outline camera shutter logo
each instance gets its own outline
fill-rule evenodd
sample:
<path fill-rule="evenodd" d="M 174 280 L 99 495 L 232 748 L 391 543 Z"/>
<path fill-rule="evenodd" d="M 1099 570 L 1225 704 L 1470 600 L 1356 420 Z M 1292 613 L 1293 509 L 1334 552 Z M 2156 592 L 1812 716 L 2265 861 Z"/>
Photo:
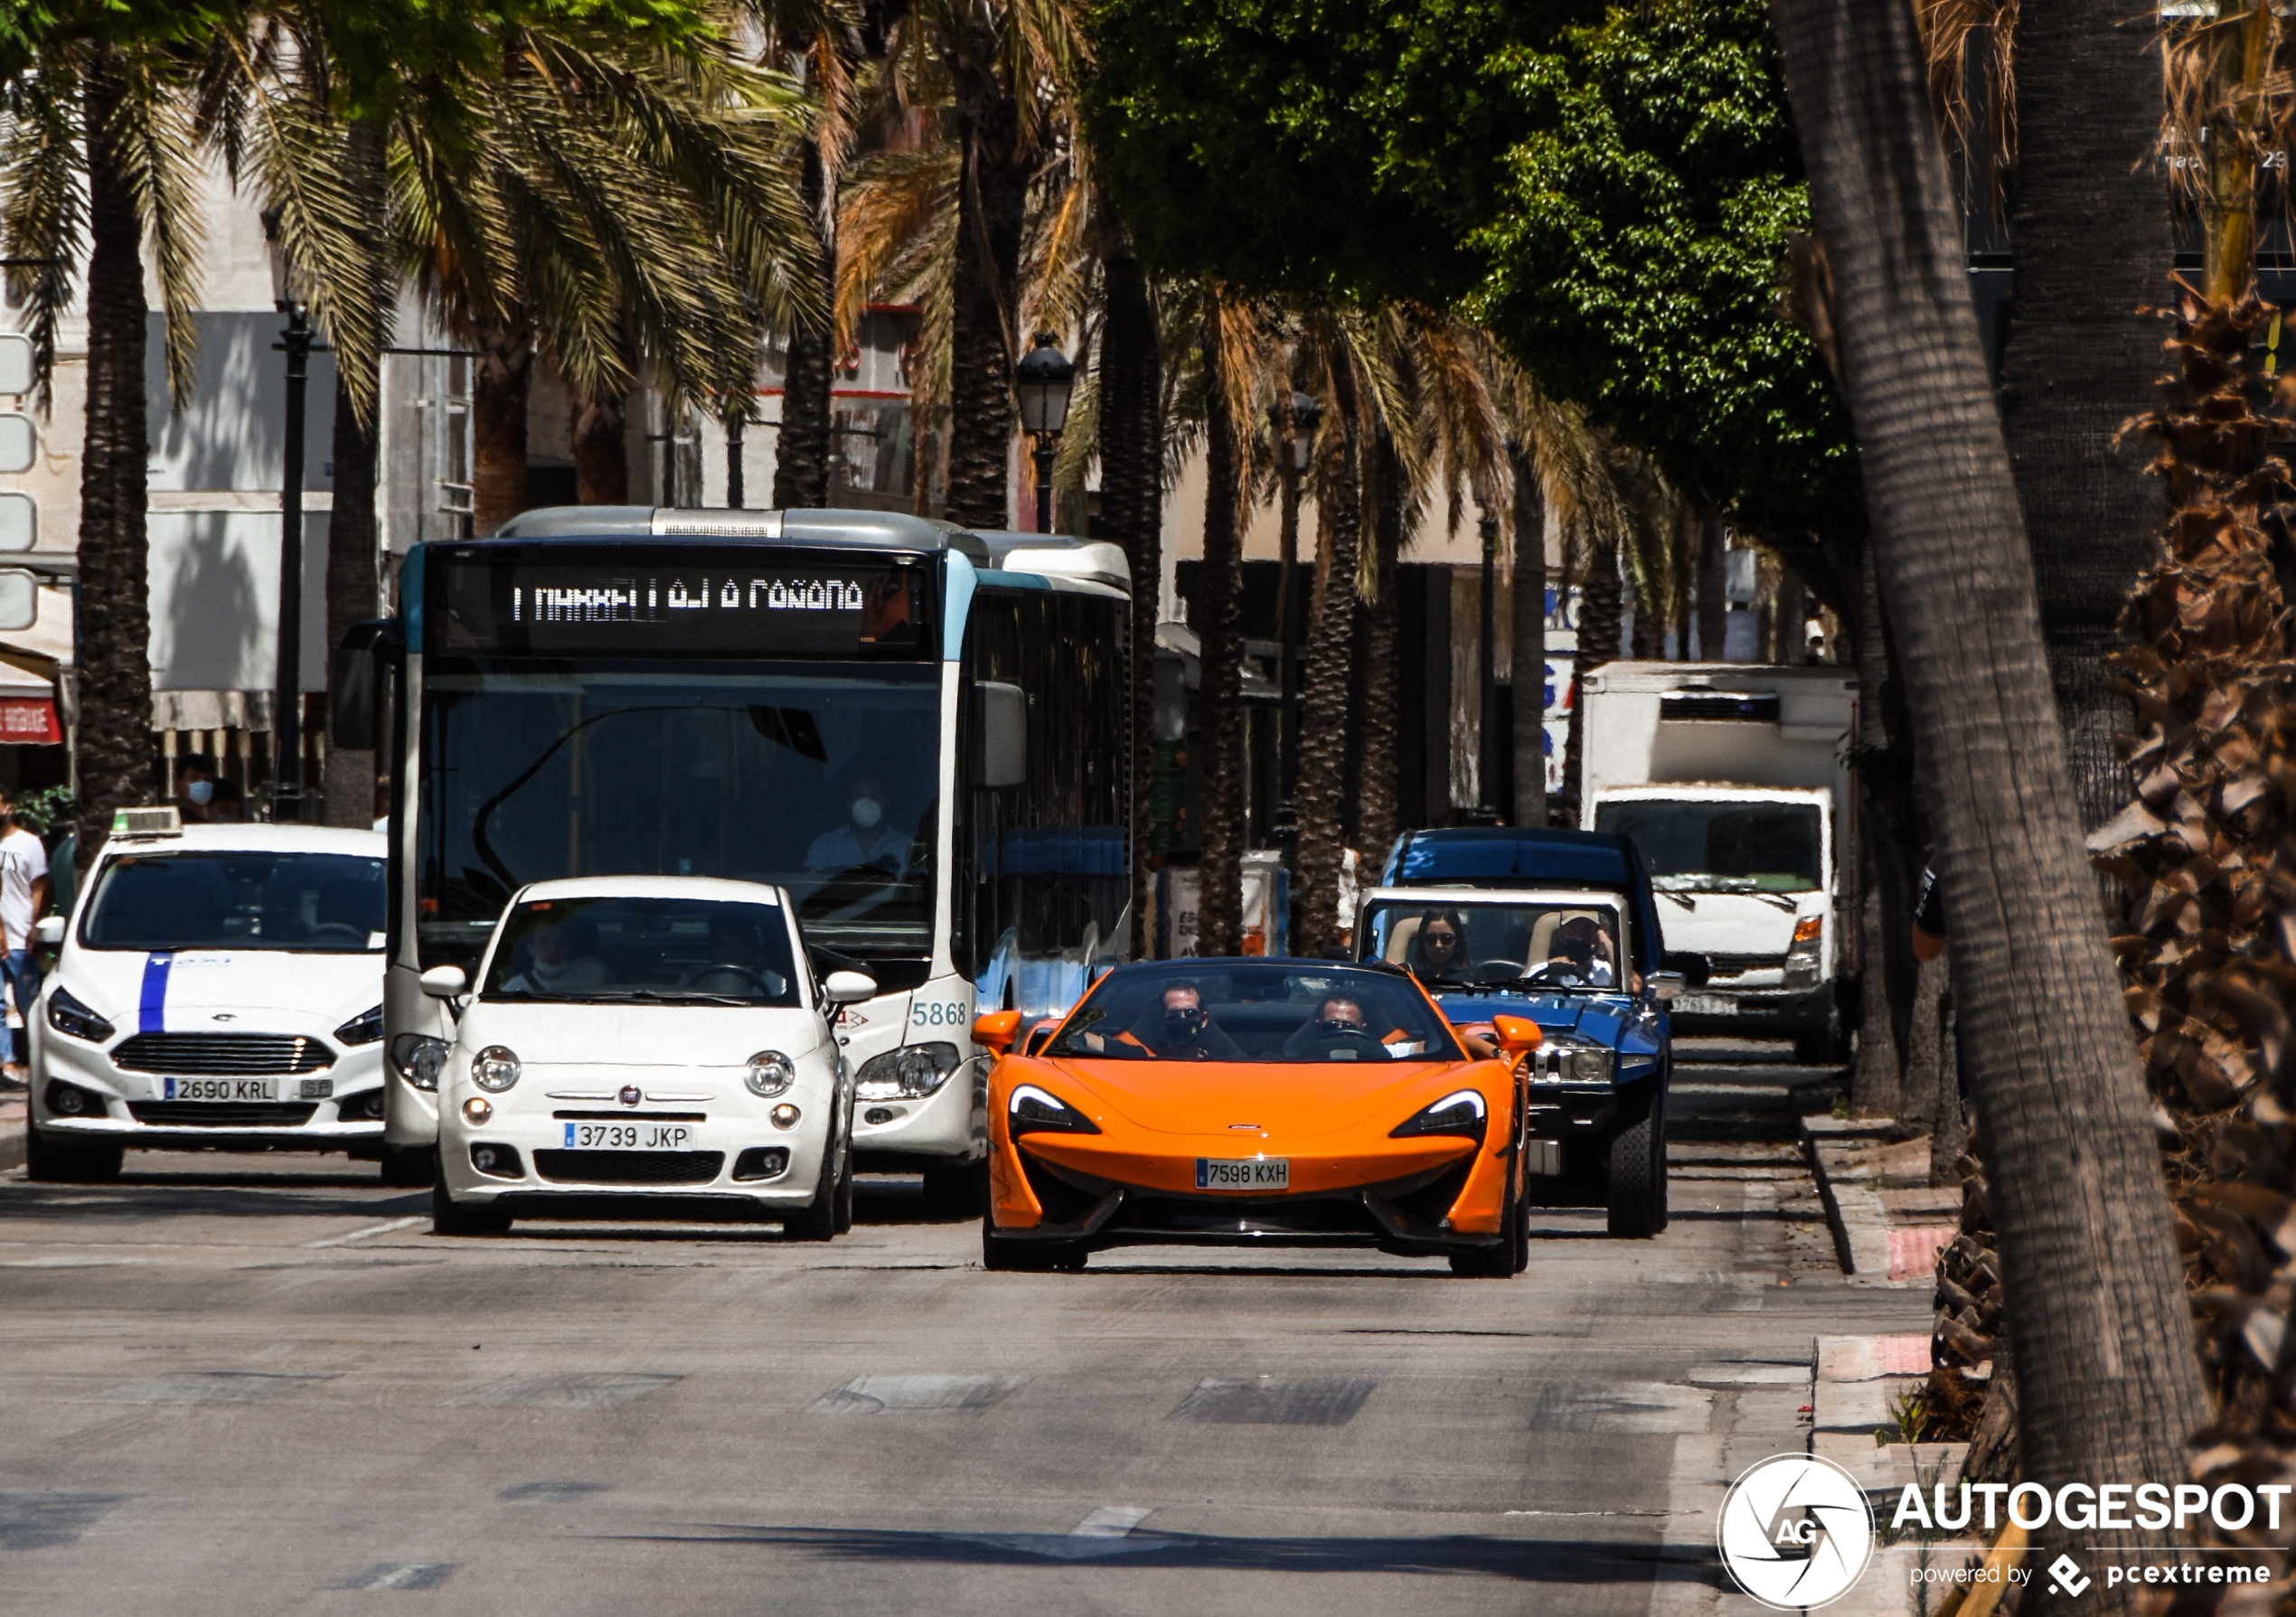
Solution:
<path fill-rule="evenodd" d="M 1717 1547 L 1738 1586 L 1760 1603 L 1779 1610 L 1811 1609 L 1830 1603 L 1857 1585 L 1870 1560 L 1876 1531 L 1871 1508 L 1854 1477 L 1832 1462 L 1804 1454 L 1780 1454 L 1760 1462 L 1739 1477 L 1724 1499 L 1717 1527 Z"/>

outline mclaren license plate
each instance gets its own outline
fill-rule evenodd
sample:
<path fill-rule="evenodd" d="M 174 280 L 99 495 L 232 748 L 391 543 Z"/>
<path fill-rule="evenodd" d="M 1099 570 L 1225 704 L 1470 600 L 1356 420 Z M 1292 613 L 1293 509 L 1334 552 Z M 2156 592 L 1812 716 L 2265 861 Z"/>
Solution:
<path fill-rule="evenodd" d="M 682 1151 L 691 1148 L 692 1129 L 677 1124 L 569 1123 L 564 1123 L 564 1148 L 645 1151 Z"/>
<path fill-rule="evenodd" d="M 163 1080 L 165 1100 L 202 1102 L 276 1102 L 278 1097 L 278 1080 L 273 1078 L 196 1077 L 167 1077 Z"/>
<path fill-rule="evenodd" d="M 1258 1158 L 1243 1160 L 1196 1159 L 1196 1186 L 1198 1189 L 1255 1191 L 1280 1191 L 1288 1189 L 1289 1168 L 1288 1159 Z"/>

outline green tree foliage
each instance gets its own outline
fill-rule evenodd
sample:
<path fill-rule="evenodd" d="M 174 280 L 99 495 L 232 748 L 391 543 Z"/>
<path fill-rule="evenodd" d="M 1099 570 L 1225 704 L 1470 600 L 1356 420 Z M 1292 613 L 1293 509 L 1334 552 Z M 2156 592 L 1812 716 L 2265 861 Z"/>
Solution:
<path fill-rule="evenodd" d="M 1777 314 L 1788 233 L 1806 227 L 1807 202 L 1774 52 L 1759 0 L 1667 0 L 1612 9 L 1558 0 L 1099 0 L 1094 17 L 1098 69 L 1090 127 L 1104 176 L 1150 262 L 1162 270 L 1326 296 L 1454 302 L 1477 316 L 1540 379 L 1650 452 L 1677 485 L 1783 538 L 1839 524 L 1854 512 L 1855 477 L 1845 420 L 1811 342 Z"/>

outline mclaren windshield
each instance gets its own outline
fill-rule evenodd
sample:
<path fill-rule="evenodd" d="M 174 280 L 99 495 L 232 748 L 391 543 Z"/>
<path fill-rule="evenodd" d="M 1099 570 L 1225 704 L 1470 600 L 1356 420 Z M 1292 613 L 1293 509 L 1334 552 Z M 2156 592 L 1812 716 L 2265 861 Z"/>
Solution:
<path fill-rule="evenodd" d="M 1044 1054 L 1056 1058 L 1304 1063 L 1463 1059 L 1450 1029 L 1416 986 L 1397 973 L 1318 962 L 1249 964 L 1190 961 L 1119 968 L 1103 978 L 1069 1018 Z"/>
<path fill-rule="evenodd" d="M 523 671 L 433 658 L 424 671 L 419 921 L 425 964 L 477 957 L 512 892 L 529 881 L 574 876 L 645 874 L 726 877 L 786 887 L 795 897 L 809 941 L 863 960 L 923 960 L 931 954 L 940 701 L 938 665 L 601 661 Z"/>

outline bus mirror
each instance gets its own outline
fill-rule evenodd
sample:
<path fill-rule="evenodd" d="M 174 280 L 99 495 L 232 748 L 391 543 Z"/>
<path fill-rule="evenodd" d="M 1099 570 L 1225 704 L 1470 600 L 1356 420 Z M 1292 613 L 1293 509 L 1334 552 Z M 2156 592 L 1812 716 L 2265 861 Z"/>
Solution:
<path fill-rule="evenodd" d="M 1026 692 L 1015 684 L 981 681 L 976 686 L 981 700 L 981 728 L 976 785 L 984 789 L 997 789 L 1021 785 L 1027 778 L 1028 738 L 1028 700 Z"/>
<path fill-rule="evenodd" d="M 384 633 L 391 625 L 390 620 L 374 620 L 352 625 L 330 662 L 328 693 L 330 744 L 347 750 L 373 750 L 377 745 L 377 722 Z"/>

